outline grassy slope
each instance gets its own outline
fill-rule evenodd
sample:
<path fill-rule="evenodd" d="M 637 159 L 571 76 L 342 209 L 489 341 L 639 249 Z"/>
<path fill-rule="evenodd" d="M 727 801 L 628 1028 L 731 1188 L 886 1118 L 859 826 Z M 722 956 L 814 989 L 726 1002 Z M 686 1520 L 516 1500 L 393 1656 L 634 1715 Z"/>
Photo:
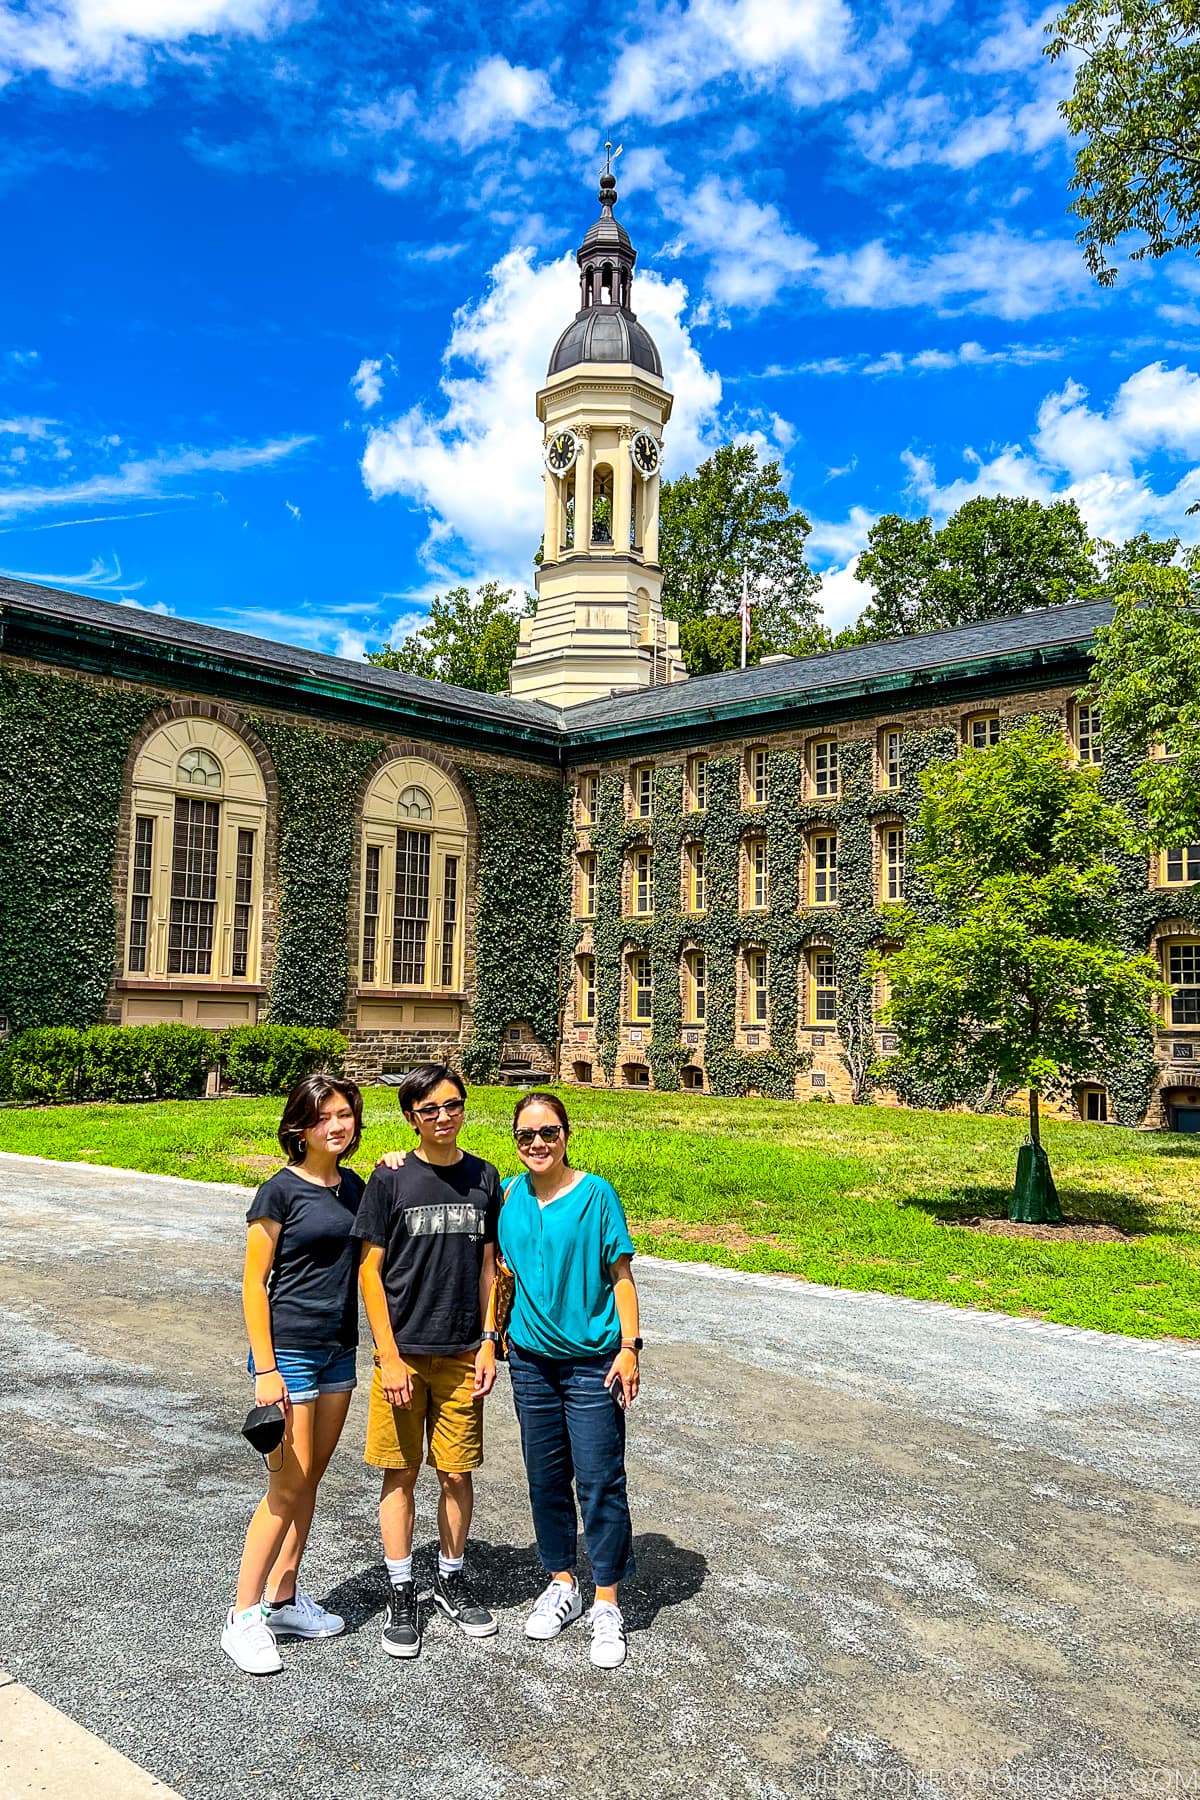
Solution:
<path fill-rule="evenodd" d="M 1200 1338 L 1200 1139 L 1049 1122 L 1044 1130 L 1066 1212 L 1138 1234 L 1135 1244 L 1046 1243 L 954 1229 L 955 1217 L 1004 1213 L 1023 1126 L 1019 1120 L 910 1111 L 571 1090 L 567 1096 L 576 1126 L 572 1161 L 610 1177 L 625 1201 L 638 1247 L 677 1258 L 800 1275 L 814 1281 L 989 1308 L 1136 1335 Z M 251 1185 L 277 1164 L 275 1099 L 0 1110 L 0 1149 Z M 517 1168 L 509 1136 L 511 1092 L 474 1089 L 463 1143 L 508 1171 Z M 412 1140 L 398 1115 L 394 1090 L 368 1091 L 365 1139 L 355 1162 L 365 1171 L 382 1149 Z"/>

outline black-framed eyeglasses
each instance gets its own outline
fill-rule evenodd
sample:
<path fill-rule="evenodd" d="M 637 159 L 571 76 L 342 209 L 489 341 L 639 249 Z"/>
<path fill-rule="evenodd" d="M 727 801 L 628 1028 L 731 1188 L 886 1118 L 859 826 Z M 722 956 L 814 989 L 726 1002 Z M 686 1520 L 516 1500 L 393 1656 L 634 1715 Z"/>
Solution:
<path fill-rule="evenodd" d="M 465 1112 L 465 1102 L 460 1098 L 435 1105 L 430 1105 L 414 1109 L 416 1117 L 427 1123 L 435 1123 L 443 1113 L 451 1120 L 459 1117 Z"/>
<path fill-rule="evenodd" d="M 529 1149 L 538 1137 L 547 1145 L 554 1145 L 562 1135 L 563 1129 L 560 1123 L 532 1129 L 524 1128 L 515 1130 L 513 1135 L 518 1148 Z"/>

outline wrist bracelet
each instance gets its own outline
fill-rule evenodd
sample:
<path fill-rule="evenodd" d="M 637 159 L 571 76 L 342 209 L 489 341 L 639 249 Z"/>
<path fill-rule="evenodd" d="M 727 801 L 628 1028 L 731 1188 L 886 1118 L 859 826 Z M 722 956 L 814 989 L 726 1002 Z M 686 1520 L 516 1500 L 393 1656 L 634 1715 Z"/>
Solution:
<path fill-rule="evenodd" d="M 481 1333 L 481 1342 L 497 1345 L 501 1342 L 501 1334 L 494 1330 L 486 1330 Z"/>
<path fill-rule="evenodd" d="M 278 1368 L 273 1366 L 273 1367 L 261 1370 L 256 1369 L 254 1377 L 256 1380 L 272 1373 L 278 1373 Z"/>

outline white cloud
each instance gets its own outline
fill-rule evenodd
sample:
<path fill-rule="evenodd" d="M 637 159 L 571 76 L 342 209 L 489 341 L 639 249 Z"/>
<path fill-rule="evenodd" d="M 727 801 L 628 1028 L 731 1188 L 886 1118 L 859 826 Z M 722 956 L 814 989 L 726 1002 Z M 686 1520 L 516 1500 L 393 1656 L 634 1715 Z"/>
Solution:
<path fill-rule="evenodd" d="M 493 268 L 488 292 L 458 310 L 445 356 L 440 410 L 420 406 L 370 431 L 362 459 L 362 477 L 373 498 L 399 494 L 426 511 L 430 525 L 424 560 L 447 578 L 464 573 L 527 584 L 543 521 L 541 432 L 531 403 L 544 381 L 550 350 L 578 307 L 578 276 L 571 255 L 537 266 L 530 248 L 510 250 Z M 634 293 L 638 316 L 657 341 L 676 401 L 664 442 L 667 473 L 689 467 L 713 448 L 721 378 L 705 367 L 683 320 L 688 296 L 681 282 L 639 275 Z"/>
<path fill-rule="evenodd" d="M 27 6 L 5 5 L 0 12 L 0 79 L 22 73 L 41 72 L 60 85 L 93 80 L 139 84 L 145 80 L 154 53 L 184 46 L 192 39 L 234 36 L 266 38 L 285 27 L 294 13 L 293 0 L 32 0 Z"/>
<path fill-rule="evenodd" d="M 350 383 L 356 399 L 364 409 L 371 409 L 381 401 L 383 389 L 382 378 L 383 360 L 362 358 Z"/>
<path fill-rule="evenodd" d="M 757 307 L 775 301 L 784 289 L 814 269 L 818 253 L 814 243 L 791 232 L 774 205 L 762 205 L 747 198 L 737 183 L 725 187 L 711 174 L 689 193 L 677 186 L 659 196 L 666 209 L 682 226 L 681 234 L 663 253 L 668 256 L 689 250 L 709 257 L 708 290 L 722 306 Z"/>
<path fill-rule="evenodd" d="M 296 504 L 290 501 L 285 500 L 285 508 L 294 521 L 299 522 L 302 517 L 301 508 Z"/>
<path fill-rule="evenodd" d="M 314 440 L 308 436 L 294 436 L 254 446 L 241 445 L 217 449 L 186 448 L 149 458 L 129 459 L 112 470 L 58 484 L 0 488 L 0 515 L 11 516 L 67 505 L 81 505 L 160 497 L 171 494 L 182 497 L 177 484 L 188 477 L 240 472 L 270 466 L 285 460 Z"/>
<path fill-rule="evenodd" d="M 853 374 L 885 375 L 915 372 L 919 375 L 976 367 L 1030 366 L 1060 359 L 1071 349 L 1070 343 L 1042 344 L 1011 343 L 990 349 L 971 339 L 955 346 L 946 348 L 932 347 L 914 352 L 895 350 L 874 353 L 860 352 L 845 356 L 824 358 L 789 366 L 769 365 L 763 372 L 763 379 L 800 374 L 827 376 Z"/>
<path fill-rule="evenodd" d="M 0 572 L 10 579 L 27 581 L 59 588 L 95 588 L 125 593 L 144 586 L 144 580 L 130 581 L 124 577 L 119 560 L 114 556 L 111 564 L 101 557 L 94 558 L 86 570 L 68 573 L 4 569 Z M 162 605 L 142 610 L 166 611 Z M 137 605 L 136 601 L 128 600 L 126 604 Z"/>
<path fill-rule="evenodd" d="M 509 63 L 503 56 L 493 55 L 480 63 L 441 115 L 441 128 L 465 149 L 481 144 L 519 123 L 546 128 L 564 123 L 564 110 L 557 104 L 548 77 L 543 71 Z"/>

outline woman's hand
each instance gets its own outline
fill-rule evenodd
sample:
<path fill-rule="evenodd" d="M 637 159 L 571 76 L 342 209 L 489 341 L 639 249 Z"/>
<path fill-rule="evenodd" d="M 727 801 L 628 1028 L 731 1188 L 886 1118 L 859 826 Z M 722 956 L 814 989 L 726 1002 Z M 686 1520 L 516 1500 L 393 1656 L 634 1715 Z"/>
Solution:
<path fill-rule="evenodd" d="M 284 1378 L 277 1369 L 255 1377 L 255 1406 L 280 1405 L 286 1414 L 291 1404 Z"/>
<path fill-rule="evenodd" d="M 619 1385 L 623 1405 L 628 1408 L 637 1397 L 640 1384 L 639 1360 L 636 1350 L 623 1348 L 618 1352 L 605 1379 L 605 1385 L 611 1391 L 615 1383 Z"/>
<path fill-rule="evenodd" d="M 484 1341 L 475 1354 L 475 1375 L 473 1393 L 475 1397 L 486 1397 L 493 1389 L 497 1378 L 496 1355 L 496 1346 L 490 1341 Z"/>
<path fill-rule="evenodd" d="M 380 1372 L 384 1398 L 394 1407 L 409 1408 L 412 1398 L 412 1372 L 398 1355 L 394 1358 L 380 1358 Z"/>
<path fill-rule="evenodd" d="M 385 1166 L 393 1171 L 399 1170 L 404 1166 L 408 1152 L 399 1150 L 391 1150 L 384 1153 L 377 1160 L 376 1167 Z"/>

